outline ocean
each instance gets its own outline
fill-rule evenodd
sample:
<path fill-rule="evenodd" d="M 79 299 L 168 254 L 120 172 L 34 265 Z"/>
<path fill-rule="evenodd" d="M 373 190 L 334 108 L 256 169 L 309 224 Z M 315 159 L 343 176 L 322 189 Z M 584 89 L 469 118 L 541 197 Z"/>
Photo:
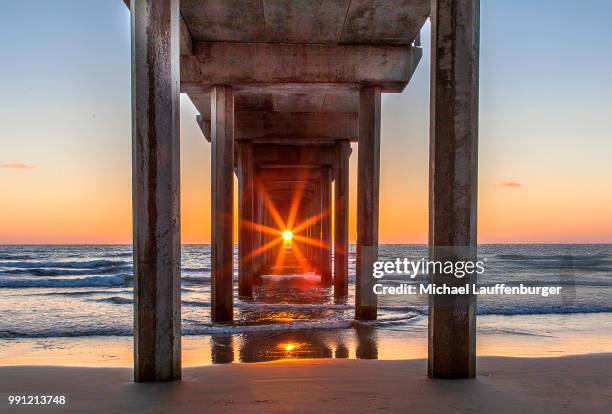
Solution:
<path fill-rule="evenodd" d="M 423 295 L 379 295 L 379 317 L 377 321 L 361 323 L 354 320 L 354 245 L 349 258 L 349 299 L 344 303 L 334 303 L 333 289 L 309 288 L 256 289 L 255 301 L 240 301 L 235 293 L 235 323 L 231 325 L 213 325 L 210 319 L 210 245 L 184 245 L 182 252 L 182 335 L 208 338 L 218 345 L 239 338 L 242 360 L 266 360 L 278 357 L 270 350 L 288 338 L 297 343 L 307 344 L 305 356 L 342 356 L 344 351 L 338 342 L 343 335 L 352 337 L 347 346 L 356 357 L 378 355 L 366 349 L 373 339 L 423 336 L 427 329 L 427 297 Z M 132 273 L 132 254 L 130 245 L 3 245 L 0 251 L 0 342 L 32 338 L 128 337 L 132 335 L 133 308 Z M 478 258 L 486 263 L 486 271 L 478 280 L 479 286 L 491 286 L 500 283 L 510 286 L 561 286 L 561 294 L 544 297 L 536 295 L 486 295 L 477 298 L 478 332 L 485 335 L 494 333 L 518 337 L 560 337 L 573 330 L 580 337 L 593 337 L 612 330 L 612 245 L 480 245 Z M 379 260 L 409 259 L 418 260 L 427 256 L 427 245 L 380 245 Z M 386 276 L 379 280 L 387 286 L 424 282 L 427 275 L 421 274 L 412 280 L 404 275 Z M 212 354 L 212 361 L 224 359 Z"/>

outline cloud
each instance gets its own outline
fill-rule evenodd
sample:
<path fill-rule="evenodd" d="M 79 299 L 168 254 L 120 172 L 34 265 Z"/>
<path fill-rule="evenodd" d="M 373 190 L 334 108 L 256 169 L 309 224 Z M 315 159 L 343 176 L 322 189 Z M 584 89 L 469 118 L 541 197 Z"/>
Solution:
<path fill-rule="evenodd" d="M 522 184 L 517 182 L 510 181 L 507 181 L 499 183 L 500 186 L 513 188 L 517 188 L 522 187 Z"/>
<path fill-rule="evenodd" d="M 8 164 L 0 164 L 0 168 L 7 169 L 33 169 L 36 167 L 35 166 L 27 164 L 21 163 L 10 163 Z"/>

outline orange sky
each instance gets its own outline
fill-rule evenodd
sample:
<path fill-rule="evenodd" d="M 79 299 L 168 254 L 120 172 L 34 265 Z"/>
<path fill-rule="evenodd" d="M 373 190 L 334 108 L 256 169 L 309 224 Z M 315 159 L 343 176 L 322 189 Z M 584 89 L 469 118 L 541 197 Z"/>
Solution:
<path fill-rule="evenodd" d="M 120 152 L 86 144 L 68 151 L 60 145 L 56 153 L 40 155 L 44 162 L 29 168 L 25 166 L 0 166 L 0 178 L 4 195 L 0 218 L 0 243 L 129 243 L 131 239 L 130 132 L 125 130 L 111 147 L 119 144 Z M 612 242 L 612 201 L 607 178 L 589 182 L 582 172 L 576 170 L 569 175 L 563 169 L 543 171 L 536 175 L 520 166 L 509 174 L 500 174 L 497 159 L 487 160 L 481 156 L 479 195 L 479 242 Z M 406 157 L 387 135 L 397 132 L 388 127 L 386 115 L 383 119 L 383 142 L 381 152 L 380 238 L 383 243 L 425 243 L 427 238 L 427 140 L 421 136 L 419 146 L 405 138 L 413 150 Z M 194 120 L 195 110 L 183 95 L 182 134 L 182 238 L 184 243 L 210 242 L 210 144 L 203 139 Z M 355 210 L 357 148 L 354 144 L 351 159 L 351 184 L 350 235 L 353 242 L 356 233 Z M 70 157 L 91 157 L 92 161 L 88 166 L 70 162 Z M 400 96 L 385 100 L 383 109 L 399 104 Z"/>
<path fill-rule="evenodd" d="M 607 54 L 612 36 L 606 29 L 610 3 L 596 1 L 590 8 L 578 7 L 563 15 L 553 3 L 506 2 L 482 1 L 481 35 L 479 169 L 479 241 L 519 243 L 540 242 L 612 242 L 612 54 Z M 128 8 L 118 2 L 76 2 L 66 10 L 59 10 L 51 3 L 32 15 L 23 4 L 15 3 L 0 15 L 0 49 L 4 61 L 0 68 L 0 185 L 0 243 L 130 243 L 131 237 L 130 37 Z M 427 241 L 428 136 L 429 118 L 429 25 L 422 32 L 424 56 L 410 84 L 402 94 L 383 95 L 381 154 L 380 243 L 422 243 Z M 196 111 L 187 97 L 182 96 L 181 125 L 182 167 L 182 238 L 185 243 L 210 242 L 210 144 L 204 140 L 195 121 Z M 357 147 L 352 146 L 350 236 L 354 241 Z M 509 16 L 529 20 L 518 27 Z M 580 36 L 566 27 L 581 27 Z M 30 25 L 21 25 L 24 18 L 34 19 Z M 558 19 L 546 19 L 554 12 Z M 567 50 L 573 51 L 568 61 Z"/>

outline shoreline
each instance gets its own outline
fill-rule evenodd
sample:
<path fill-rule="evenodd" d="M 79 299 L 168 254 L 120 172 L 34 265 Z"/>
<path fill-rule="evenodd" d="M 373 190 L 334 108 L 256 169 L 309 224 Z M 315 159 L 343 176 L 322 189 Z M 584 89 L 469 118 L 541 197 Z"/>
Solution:
<path fill-rule="evenodd" d="M 14 391 L 20 394 L 57 394 L 67 396 L 67 405 L 62 407 L 46 406 L 45 412 L 80 412 L 99 413 L 140 411 L 197 413 L 205 406 L 207 413 L 234 411 L 244 413 L 271 413 L 280 412 L 311 413 L 330 412 L 339 413 L 362 412 L 426 412 L 450 410 L 454 412 L 496 412 L 503 413 L 528 412 L 535 413 L 578 412 L 603 413 L 612 411 L 612 353 L 545 358 L 478 357 L 478 377 L 473 380 L 432 380 L 427 377 L 427 362 L 423 359 L 399 361 L 347 360 L 308 360 L 247 364 L 232 364 L 183 369 L 183 381 L 163 384 L 140 384 L 132 382 L 132 370 L 127 368 L 87 368 L 48 366 L 0 366 L 0 387 L 3 391 L 2 408 L 7 408 L 7 395 Z M 21 406 L 19 412 L 39 412 L 40 406 Z"/>
<path fill-rule="evenodd" d="M 354 359 L 409 360 L 427 358 L 427 319 L 423 318 L 408 329 L 399 330 L 372 327 L 336 329 L 276 330 L 272 331 L 210 335 L 182 335 L 182 367 L 197 367 L 223 363 L 247 363 L 278 360 L 329 359 Z M 482 357 L 535 357 L 544 358 L 612 352 L 612 331 L 606 327 L 610 324 L 609 314 L 544 315 L 522 315 L 484 316 L 478 317 L 477 356 Z M 129 336 L 85 336 L 79 337 L 25 338 L 0 338 L 0 365 L 10 366 L 23 365 L 40 365 L 131 368 L 133 364 L 133 338 Z M 599 326 L 600 330 L 596 333 L 592 326 Z"/>

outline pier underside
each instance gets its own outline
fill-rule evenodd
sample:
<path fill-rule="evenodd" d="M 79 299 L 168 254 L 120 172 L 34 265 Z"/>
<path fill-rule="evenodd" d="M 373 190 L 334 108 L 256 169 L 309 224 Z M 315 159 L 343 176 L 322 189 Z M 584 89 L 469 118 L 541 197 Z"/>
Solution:
<path fill-rule="evenodd" d="M 419 32 L 431 14 L 433 23 L 432 80 L 431 246 L 475 246 L 475 193 L 478 41 L 478 0 L 438 0 L 433 11 L 429 0 L 335 0 L 311 1 L 133 0 L 126 2 L 132 11 L 133 37 L 135 217 L 136 351 L 136 379 L 143 381 L 177 379 L 180 375 L 180 263 L 178 158 L 167 154 L 178 154 L 178 93 L 186 92 L 199 112 L 197 121 L 206 140 L 211 143 L 212 267 L 212 318 L 215 323 L 233 322 L 234 209 L 238 209 L 238 294 L 243 299 L 253 298 L 253 285 L 301 274 L 310 283 L 331 289 L 339 301 L 348 296 L 348 191 L 351 144 L 358 144 L 355 318 L 365 320 L 377 319 L 377 301 L 373 291 L 372 265 L 378 258 L 378 204 L 380 159 L 381 93 L 402 93 L 421 59 Z M 431 376 L 473 376 L 474 310 L 471 302 L 431 302 L 430 349 Z M 238 179 L 238 205 L 234 206 L 234 174 Z M 444 345 L 455 349 L 451 354 L 443 349 Z"/>

